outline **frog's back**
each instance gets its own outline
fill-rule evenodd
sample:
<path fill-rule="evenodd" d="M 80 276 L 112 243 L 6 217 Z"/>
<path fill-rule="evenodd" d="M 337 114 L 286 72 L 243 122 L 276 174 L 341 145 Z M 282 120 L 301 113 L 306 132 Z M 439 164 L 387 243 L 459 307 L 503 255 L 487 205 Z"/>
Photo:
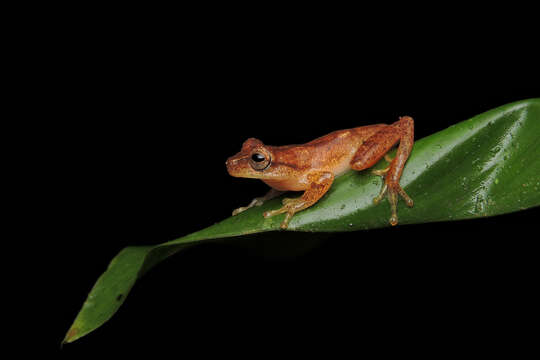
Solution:
<path fill-rule="evenodd" d="M 371 125 L 347 129 L 339 130 L 334 131 L 328 134 L 315 139 L 305 144 L 307 146 L 322 146 L 325 144 L 333 145 L 336 141 L 341 142 L 351 140 L 357 142 L 362 142 L 381 129 L 389 125 L 385 124 L 374 124 L 376 125 Z"/>
<path fill-rule="evenodd" d="M 283 163 L 295 164 L 297 170 L 308 172 L 311 171 L 327 171 L 332 172 L 335 176 L 339 176 L 350 168 L 350 162 L 363 141 L 387 125 L 381 124 L 379 125 L 373 125 L 335 131 L 304 144 L 300 145 L 292 145 L 273 147 L 273 151 L 280 155 L 277 155 Z"/>

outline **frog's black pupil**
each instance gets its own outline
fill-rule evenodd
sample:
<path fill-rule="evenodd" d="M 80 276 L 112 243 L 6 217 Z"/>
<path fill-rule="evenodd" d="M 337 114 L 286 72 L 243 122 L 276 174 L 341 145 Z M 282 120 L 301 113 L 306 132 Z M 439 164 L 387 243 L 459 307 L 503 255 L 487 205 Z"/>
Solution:
<path fill-rule="evenodd" d="M 252 160 L 256 162 L 261 162 L 265 160 L 265 157 L 262 155 L 258 153 L 256 153 L 252 155 Z"/>

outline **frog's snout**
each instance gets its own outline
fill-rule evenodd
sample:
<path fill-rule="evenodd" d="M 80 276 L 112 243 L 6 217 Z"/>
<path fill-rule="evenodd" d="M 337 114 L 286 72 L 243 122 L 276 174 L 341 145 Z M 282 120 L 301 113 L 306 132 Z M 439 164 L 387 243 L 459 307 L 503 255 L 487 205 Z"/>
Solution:
<path fill-rule="evenodd" d="M 234 159 L 230 158 L 228 158 L 225 163 L 227 170 L 230 175 L 233 175 L 236 162 Z"/>

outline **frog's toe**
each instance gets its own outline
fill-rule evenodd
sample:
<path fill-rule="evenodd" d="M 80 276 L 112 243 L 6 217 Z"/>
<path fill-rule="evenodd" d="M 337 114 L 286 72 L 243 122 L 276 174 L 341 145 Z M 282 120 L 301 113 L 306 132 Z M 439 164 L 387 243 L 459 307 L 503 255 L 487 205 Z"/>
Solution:
<path fill-rule="evenodd" d="M 232 216 L 234 216 L 238 215 L 238 214 L 243 212 L 250 208 L 250 206 L 245 206 L 247 207 L 240 207 L 234 210 L 233 209 Z"/>
<path fill-rule="evenodd" d="M 413 207 L 414 203 L 414 202 L 408 195 L 398 184 L 396 190 L 399 195 L 405 202 L 408 207 Z"/>
<path fill-rule="evenodd" d="M 256 198 L 252 200 L 250 204 L 244 207 L 240 207 L 234 210 L 233 209 L 232 215 L 234 216 L 242 212 L 247 210 L 252 207 L 257 206 L 261 206 L 264 202 L 263 198 Z"/>
<path fill-rule="evenodd" d="M 294 217 L 294 212 L 290 211 L 288 211 L 285 218 L 280 225 L 280 228 L 283 229 L 287 229 L 288 227 L 289 222 L 292 217 L 293 215 Z"/>
<path fill-rule="evenodd" d="M 388 222 L 393 226 L 398 225 L 397 204 L 400 196 L 402 197 L 408 207 L 412 207 L 414 204 L 413 200 L 409 197 L 399 184 L 389 184 L 385 182 L 379 194 L 373 200 L 376 205 L 386 196 L 390 204 L 391 210 L 391 216 Z"/>
<path fill-rule="evenodd" d="M 286 207 L 282 207 L 282 208 L 275 210 L 273 210 L 265 211 L 263 214 L 264 217 L 267 218 L 283 213 L 287 211 L 287 209 Z"/>
<path fill-rule="evenodd" d="M 290 220 L 294 214 L 294 212 L 289 210 L 286 206 L 276 210 L 267 211 L 263 213 L 264 218 L 268 218 L 285 212 L 286 213 L 286 217 L 285 218 L 280 225 L 281 230 L 282 229 L 287 229 L 288 225 L 288 224 Z"/>
<path fill-rule="evenodd" d="M 374 204 L 377 204 L 383 199 L 387 192 L 388 188 L 387 184 L 385 182 L 379 194 L 374 198 L 373 199 Z"/>
<path fill-rule="evenodd" d="M 388 192 L 388 200 L 390 204 L 391 208 L 391 216 L 389 220 L 390 224 L 394 226 L 398 224 L 397 209 L 398 196 L 397 191 L 393 190 L 395 189 L 390 189 Z"/>
<path fill-rule="evenodd" d="M 387 167 L 387 168 L 379 170 L 372 170 L 372 173 L 378 176 L 385 176 L 385 174 L 389 171 L 390 167 Z"/>
<path fill-rule="evenodd" d="M 287 229 L 289 222 L 294 215 L 298 211 L 296 208 L 301 201 L 301 200 L 297 199 L 293 199 L 287 198 L 283 200 L 283 205 L 280 209 L 267 211 L 262 214 L 266 218 L 279 214 L 286 213 L 286 215 L 280 226 L 281 229 Z"/>

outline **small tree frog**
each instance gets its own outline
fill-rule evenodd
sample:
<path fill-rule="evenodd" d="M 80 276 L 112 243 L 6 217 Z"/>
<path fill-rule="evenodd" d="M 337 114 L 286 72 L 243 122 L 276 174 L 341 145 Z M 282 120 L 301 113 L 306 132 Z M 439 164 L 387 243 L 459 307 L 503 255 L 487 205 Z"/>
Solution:
<path fill-rule="evenodd" d="M 350 169 L 360 171 L 375 165 L 383 156 L 391 163 L 386 169 L 372 171 L 377 175 L 384 176 L 384 184 L 379 194 L 373 200 L 377 205 L 386 195 L 391 207 L 390 225 L 398 224 L 397 209 L 398 195 L 403 198 L 407 206 L 412 207 L 413 201 L 400 186 L 399 181 L 404 167 L 414 143 L 414 123 L 412 117 L 404 116 L 391 125 L 379 124 L 335 131 L 303 145 L 269 146 L 254 138 L 247 139 L 243 144 L 241 151 L 226 161 L 226 166 L 230 175 L 236 177 L 260 179 L 272 188 L 264 197 L 255 198 L 249 205 L 233 210 L 233 216 L 255 206 L 260 206 L 266 201 L 279 195 L 285 191 L 305 191 L 301 197 L 292 199 L 288 198 L 283 199 L 283 206 L 278 209 L 264 212 L 263 217 L 270 217 L 278 214 L 287 213 L 281 224 L 281 228 L 286 229 L 294 214 L 315 204 L 330 188 L 334 179 Z M 391 159 L 385 154 L 399 141 L 399 146 L 395 158 Z"/>

